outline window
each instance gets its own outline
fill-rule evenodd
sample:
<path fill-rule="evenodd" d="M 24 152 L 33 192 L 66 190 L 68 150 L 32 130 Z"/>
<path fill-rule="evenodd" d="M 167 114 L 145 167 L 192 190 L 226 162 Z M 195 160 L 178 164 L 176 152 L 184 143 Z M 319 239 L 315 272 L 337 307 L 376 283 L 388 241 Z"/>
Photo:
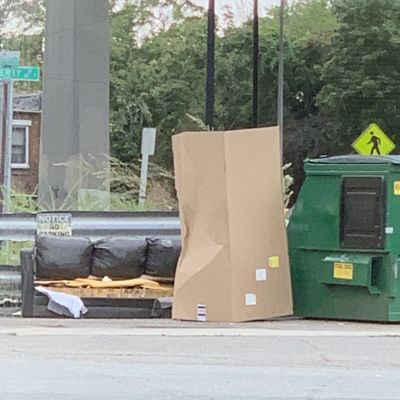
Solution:
<path fill-rule="evenodd" d="M 12 168 L 18 169 L 19 168 L 29 168 L 29 129 L 31 125 L 31 121 L 25 120 L 13 120 L 12 145 Z"/>

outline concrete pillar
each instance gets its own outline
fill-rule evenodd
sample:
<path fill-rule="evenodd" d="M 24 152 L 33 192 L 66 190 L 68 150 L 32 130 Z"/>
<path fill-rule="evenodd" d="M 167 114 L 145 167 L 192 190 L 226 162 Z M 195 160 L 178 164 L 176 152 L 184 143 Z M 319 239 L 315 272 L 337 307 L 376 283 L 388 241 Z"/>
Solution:
<path fill-rule="evenodd" d="M 47 10 L 45 44 L 45 63 L 43 75 L 43 106 L 39 185 L 39 203 L 42 209 L 55 208 L 72 209 L 77 207 L 77 201 L 83 197 L 95 208 L 102 209 L 107 207 L 108 192 L 105 176 L 99 176 L 99 172 L 105 172 L 108 166 L 109 144 L 109 59 L 110 49 L 108 13 L 108 0 L 47 0 Z"/>

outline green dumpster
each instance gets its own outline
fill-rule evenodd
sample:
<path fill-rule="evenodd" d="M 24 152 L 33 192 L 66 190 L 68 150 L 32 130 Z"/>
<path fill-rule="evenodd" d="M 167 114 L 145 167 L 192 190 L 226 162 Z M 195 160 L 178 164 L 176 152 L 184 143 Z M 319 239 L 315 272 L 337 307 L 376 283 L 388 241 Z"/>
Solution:
<path fill-rule="evenodd" d="M 400 255 L 400 156 L 366 156 L 348 155 L 305 161 L 306 178 L 293 211 L 288 228 L 290 256 L 295 315 L 307 317 L 373 321 L 400 321 L 400 273 L 399 269 Z"/>

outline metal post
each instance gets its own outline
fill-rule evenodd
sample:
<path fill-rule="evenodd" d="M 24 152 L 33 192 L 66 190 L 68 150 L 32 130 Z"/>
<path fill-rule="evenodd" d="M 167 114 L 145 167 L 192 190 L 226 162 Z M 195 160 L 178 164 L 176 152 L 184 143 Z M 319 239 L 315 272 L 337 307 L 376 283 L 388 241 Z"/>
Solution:
<path fill-rule="evenodd" d="M 11 167 L 12 159 L 12 141 L 13 119 L 13 106 L 14 88 L 14 84 L 12 80 L 6 81 L 7 95 L 6 101 L 7 101 L 6 129 L 5 133 L 4 150 L 4 178 L 3 209 L 3 213 L 5 214 L 10 212 L 11 204 L 11 177 L 12 171 Z"/>
<path fill-rule="evenodd" d="M 258 94 L 259 72 L 259 25 L 258 4 L 258 0 L 254 0 L 254 10 L 253 33 L 253 108 L 252 119 L 253 127 L 258 127 Z"/>
<path fill-rule="evenodd" d="M 139 206 L 143 207 L 145 203 L 147 187 L 148 173 L 149 156 L 153 155 L 155 154 L 156 136 L 156 128 L 143 128 L 142 134 L 141 153 L 142 154 L 141 169 L 140 183 L 139 192 Z"/>
<path fill-rule="evenodd" d="M 4 163 L 5 143 L 6 121 L 7 110 L 6 97 L 6 85 L 4 81 L 0 81 L 1 85 L 0 100 L 0 134 L 1 132 L 0 139 L 0 185 L 3 186 L 4 184 Z M 2 206 L 1 211 L 2 213 Z"/>
<path fill-rule="evenodd" d="M 146 154 L 142 154 L 141 169 L 140 183 L 139 196 L 139 206 L 144 208 L 146 197 L 148 171 L 149 155 L 147 152 Z"/>
<path fill-rule="evenodd" d="M 284 74 L 284 22 L 285 4 L 285 0 L 281 0 L 280 11 L 280 19 L 279 42 L 279 61 L 278 84 L 278 90 L 277 113 L 277 124 L 279 127 L 280 133 L 281 149 L 281 153 L 283 157 L 283 104 Z"/>
<path fill-rule="evenodd" d="M 206 112 L 205 123 L 211 130 L 214 126 L 214 117 L 215 95 L 215 81 L 214 83 L 215 77 L 215 0 L 209 0 L 208 15 L 208 36 L 207 59 L 207 71 L 206 94 Z"/>

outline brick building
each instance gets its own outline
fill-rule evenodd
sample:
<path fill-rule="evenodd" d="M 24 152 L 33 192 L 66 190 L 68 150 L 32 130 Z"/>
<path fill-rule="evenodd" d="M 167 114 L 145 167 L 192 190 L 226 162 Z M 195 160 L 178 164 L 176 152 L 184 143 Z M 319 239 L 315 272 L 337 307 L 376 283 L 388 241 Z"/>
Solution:
<path fill-rule="evenodd" d="M 39 160 L 40 148 L 41 114 L 42 104 L 42 97 L 40 93 L 35 94 L 23 95 L 16 95 L 14 99 L 14 116 L 12 146 L 12 188 L 21 193 L 32 194 L 36 191 L 38 183 Z"/>

